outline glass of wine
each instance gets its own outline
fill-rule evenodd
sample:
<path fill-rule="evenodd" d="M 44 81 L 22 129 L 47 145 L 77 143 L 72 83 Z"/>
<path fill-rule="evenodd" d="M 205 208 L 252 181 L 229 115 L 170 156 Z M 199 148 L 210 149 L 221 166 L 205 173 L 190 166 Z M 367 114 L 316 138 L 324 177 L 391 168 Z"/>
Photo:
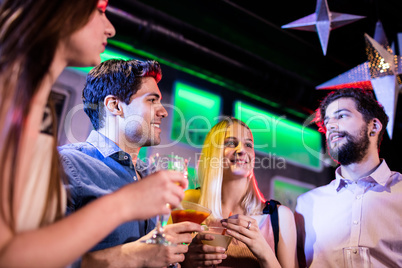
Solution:
<path fill-rule="evenodd" d="M 172 170 L 176 171 L 181 172 L 187 177 L 187 167 L 186 160 L 182 157 L 175 155 L 162 155 L 156 154 L 150 158 L 152 167 L 151 168 L 152 172 L 155 172 L 163 170 Z M 168 219 L 169 215 L 158 215 L 156 220 L 156 227 L 152 237 L 142 242 L 149 244 L 158 244 L 168 246 L 175 245 L 166 239 L 164 232 L 164 219 Z"/>

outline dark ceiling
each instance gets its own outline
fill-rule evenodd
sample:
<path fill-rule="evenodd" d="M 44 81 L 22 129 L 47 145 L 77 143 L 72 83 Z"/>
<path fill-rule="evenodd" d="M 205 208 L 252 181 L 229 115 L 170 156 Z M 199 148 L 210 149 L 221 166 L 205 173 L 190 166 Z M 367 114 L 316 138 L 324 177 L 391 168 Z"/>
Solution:
<path fill-rule="evenodd" d="M 299 1 L 294 0 L 268 1 L 244 0 L 205 0 L 201 1 L 191 0 L 110 0 L 108 16 L 117 29 L 117 35 L 113 39 L 127 43 L 137 48 L 179 65 L 184 66 L 224 81 L 232 88 L 240 88 L 279 104 L 284 108 L 290 108 L 307 115 L 317 107 L 320 99 L 328 92 L 314 90 L 316 86 L 366 61 L 364 33 L 374 36 L 376 21 L 381 21 L 389 42 L 396 42 L 398 32 L 402 32 L 402 0 L 328 0 L 329 11 L 365 16 L 366 18 L 334 30 L 330 32 L 327 55 L 323 55 L 317 33 L 280 28 L 281 26 L 315 12 L 316 0 Z M 392 148 L 402 148 L 399 136 L 402 132 L 402 101 L 399 102 L 393 141 L 384 141 Z"/>

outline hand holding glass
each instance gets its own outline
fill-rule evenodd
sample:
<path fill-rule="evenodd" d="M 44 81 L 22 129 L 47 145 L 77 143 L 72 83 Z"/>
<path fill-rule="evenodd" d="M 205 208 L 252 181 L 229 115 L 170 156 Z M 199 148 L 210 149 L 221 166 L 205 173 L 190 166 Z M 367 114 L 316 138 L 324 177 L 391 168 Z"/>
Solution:
<path fill-rule="evenodd" d="M 152 172 L 155 172 L 163 170 L 171 170 L 181 172 L 186 176 L 187 174 L 187 168 L 186 163 L 184 158 L 174 155 L 161 155 L 157 154 L 151 158 L 151 163 L 153 166 Z M 166 239 L 163 228 L 163 223 L 164 215 L 158 215 L 157 218 L 156 228 L 152 237 L 143 242 L 149 244 L 159 244 L 168 246 L 173 244 Z"/>
<path fill-rule="evenodd" d="M 207 230 L 206 230 L 200 233 L 203 234 L 208 234 L 213 236 L 215 238 L 212 240 L 204 240 L 200 241 L 204 244 L 213 246 L 225 248 L 225 250 L 227 250 L 229 245 L 231 242 L 233 237 L 225 234 L 225 227 L 209 226 Z"/>

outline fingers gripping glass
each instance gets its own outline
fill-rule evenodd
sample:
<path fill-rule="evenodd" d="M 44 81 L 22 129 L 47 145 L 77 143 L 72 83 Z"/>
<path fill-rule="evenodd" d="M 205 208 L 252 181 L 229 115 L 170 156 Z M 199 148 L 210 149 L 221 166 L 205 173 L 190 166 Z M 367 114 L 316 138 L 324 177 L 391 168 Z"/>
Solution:
<path fill-rule="evenodd" d="M 150 158 L 151 164 L 151 169 L 152 173 L 163 170 L 172 170 L 176 171 L 181 172 L 187 177 L 187 165 L 185 159 L 176 155 L 162 155 L 156 154 Z M 152 237 L 142 242 L 149 244 L 158 244 L 168 246 L 175 245 L 166 239 L 164 232 L 164 219 L 166 219 L 170 216 L 169 215 L 158 215 L 157 218 L 156 227 Z"/>

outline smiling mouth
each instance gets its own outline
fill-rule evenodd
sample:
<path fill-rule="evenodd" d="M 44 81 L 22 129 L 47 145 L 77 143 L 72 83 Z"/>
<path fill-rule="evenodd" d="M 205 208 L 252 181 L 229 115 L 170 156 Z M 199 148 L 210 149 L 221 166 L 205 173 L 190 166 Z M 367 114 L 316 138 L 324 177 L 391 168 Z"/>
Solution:
<path fill-rule="evenodd" d="M 332 133 L 331 135 L 330 133 L 329 140 L 332 143 L 337 142 L 344 138 L 346 135 L 343 133 Z"/>
<path fill-rule="evenodd" d="M 230 162 L 234 164 L 240 165 L 244 165 L 250 163 L 248 161 L 244 160 L 240 160 L 236 159 L 238 160 L 231 160 Z"/>
<path fill-rule="evenodd" d="M 151 124 L 151 126 L 156 128 L 160 128 L 160 124 Z"/>

